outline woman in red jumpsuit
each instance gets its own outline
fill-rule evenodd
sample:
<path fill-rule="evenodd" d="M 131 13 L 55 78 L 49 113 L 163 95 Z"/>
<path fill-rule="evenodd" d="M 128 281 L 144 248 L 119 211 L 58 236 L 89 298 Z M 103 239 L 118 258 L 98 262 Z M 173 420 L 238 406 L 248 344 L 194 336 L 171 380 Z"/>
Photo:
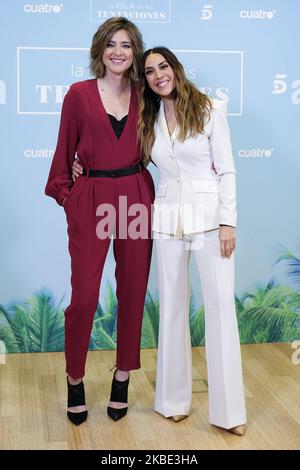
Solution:
<path fill-rule="evenodd" d="M 93 38 L 91 49 L 91 71 L 97 78 L 72 84 L 64 99 L 57 145 L 45 191 L 47 195 L 53 197 L 65 210 L 68 228 L 72 291 L 71 302 L 65 311 L 65 349 L 68 392 L 68 417 L 76 426 L 87 419 L 83 380 L 87 353 L 94 316 L 98 303 L 101 278 L 113 231 L 113 246 L 116 263 L 116 276 L 118 308 L 117 323 L 117 347 L 116 370 L 114 375 L 108 413 L 115 421 L 126 415 L 129 371 L 140 367 L 140 346 L 142 318 L 152 250 L 151 229 L 151 205 L 153 201 L 154 189 L 150 173 L 143 168 L 137 137 L 137 96 L 135 82 L 138 78 L 139 60 L 143 51 L 141 34 L 134 24 L 124 18 L 112 18 L 101 25 Z M 123 212 L 124 204 L 129 208 L 134 204 L 142 204 L 147 210 L 143 217 L 140 236 L 131 237 L 123 231 L 138 217 L 136 211 Z M 83 174 L 72 183 L 72 165 L 76 153 L 84 169 Z M 107 219 L 107 207 L 115 209 L 115 215 Z"/>

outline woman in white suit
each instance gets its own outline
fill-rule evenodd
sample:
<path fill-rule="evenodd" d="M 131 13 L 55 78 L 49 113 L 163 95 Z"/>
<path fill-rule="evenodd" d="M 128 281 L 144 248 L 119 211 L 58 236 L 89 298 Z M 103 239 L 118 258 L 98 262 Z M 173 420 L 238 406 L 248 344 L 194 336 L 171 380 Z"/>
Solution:
<path fill-rule="evenodd" d="M 157 378 L 156 383 L 155 411 L 178 422 L 189 414 L 192 395 L 192 370 L 189 316 L 188 264 L 190 252 L 194 252 L 200 276 L 205 309 L 205 336 L 208 378 L 209 404 L 209 422 L 241 436 L 245 431 L 246 416 L 239 340 L 234 299 L 234 259 L 236 215 L 235 170 L 226 115 L 226 103 L 210 99 L 199 91 L 186 79 L 182 65 L 171 51 L 161 46 L 145 52 L 142 63 L 139 124 L 138 128 L 146 165 L 151 159 L 158 168 L 160 175 L 154 207 L 153 225 L 158 267 L 160 315 Z M 73 165 L 73 177 L 80 175 L 81 167 L 76 161 Z"/>
<path fill-rule="evenodd" d="M 158 167 L 160 175 L 154 206 L 153 225 L 158 267 L 160 315 L 158 359 L 155 405 L 155 411 L 178 422 L 189 414 L 192 394 L 192 371 L 189 312 L 188 263 L 190 251 L 193 250 L 200 276 L 205 310 L 205 335 L 208 378 L 209 404 L 209 422 L 239 435 L 244 434 L 246 419 L 239 336 L 234 301 L 234 260 L 236 212 L 235 170 L 226 115 L 226 102 L 211 100 L 186 79 L 182 65 L 171 51 L 162 46 L 144 52 L 142 66 L 139 131 L 143 153 Z"/>

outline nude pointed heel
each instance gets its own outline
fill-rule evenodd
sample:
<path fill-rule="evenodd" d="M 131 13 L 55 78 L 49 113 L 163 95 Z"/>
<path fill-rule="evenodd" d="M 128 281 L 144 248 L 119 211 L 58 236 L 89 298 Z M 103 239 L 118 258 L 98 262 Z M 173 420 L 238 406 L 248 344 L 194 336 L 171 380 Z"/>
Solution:
<path fill-rule="evenodd" d="M 176 415 L 171 417 L 174 422 L 178 422 L 183 420 L 189 416 L 187 415 Z"/>
<path fill-rule="evenodd" d="M 241 425 L 228 429 L 228 431 L 232 433 L 237 435 L 242 436 L 245 434 L 246 430 L 246 425 Z"/>

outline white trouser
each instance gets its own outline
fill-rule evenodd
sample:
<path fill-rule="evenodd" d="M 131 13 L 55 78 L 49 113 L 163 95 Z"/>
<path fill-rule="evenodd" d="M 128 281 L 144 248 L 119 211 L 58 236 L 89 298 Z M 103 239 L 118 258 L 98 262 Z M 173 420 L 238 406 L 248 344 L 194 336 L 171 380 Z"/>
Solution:
<path fill-rule="evenodd" d="M 189 306 L 188 263 L 190 251 L 194 253 L 200 277 L 205 311 L 205 339 L 208 376 L 209 423 L 228 429 L 246 423 L 246 416 L 239 337 L 235 308 L 234 293 L 234 254 L 229 259 L 221 257 L 219 235 L 219 229 L 200 234 L 185 236 L 181 239 L 170 236 L 167 240 L 165 235 L 154 234 L 157 257 L 160 307 L 160 317 L 157 374 L 156 383 L 155 410 L 166 417 L 189 414 L 192 394 L 192 367 L 189 322 Z"/>

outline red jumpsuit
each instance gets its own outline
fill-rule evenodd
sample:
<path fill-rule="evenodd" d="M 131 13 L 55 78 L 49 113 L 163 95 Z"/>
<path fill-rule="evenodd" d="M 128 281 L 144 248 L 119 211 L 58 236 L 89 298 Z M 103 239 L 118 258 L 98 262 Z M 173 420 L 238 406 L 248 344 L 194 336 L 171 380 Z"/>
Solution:
<path fill-rule="evenodd" d="M 71 302 L 65 311 L 65 341 L 66 371 L 74 379 L 83 377 L 93 321 L 99 299 L 99 292 L 102 273 L 111 238 L 101 239 L 97 236 L 96 227 L 101 217 L 96 214 L 97 207 L 104 203 L 112 204 L 116 210 L 116 216 L 114 244 L 114 254 L 116 262 L 116 275 L 118 308 L 117 321 L 117 368 L 123 370 L 132 370 L 140 367 L 140 344 L 142 319 L 152 250 L 151 229 L 151 206 L 154 196 L 154 185 L 150 174 L 147 170 L 128 176 L 114 177 L 87 177 L 81 176 L 72 184 L 72 166 L 76 152 L 83 167 L 87 169 L 109 170 L 133 166 L 140 162 L 141 156 L 137 138 L 137 95 L 134 85 L 132 88 L 128 118 L 124 129 L 118 141 L 101 100 L 96 79 L 92 79 L 73 84 L 64 99 L 57 145 L 45 191 L 46 195 L 53 197 L 61 206 L 66 196 L 64 206 L 68 225 L 69 249 L 71 260 L 71 279 L 72 291 Z M 119 196 L 127 196 L 127 206 L 138 203 L 147 207 L 147 237 L 137 239 L 118 237 L 119 219 Z M 136 218 L 128 216 L 128 224 Z"/>

